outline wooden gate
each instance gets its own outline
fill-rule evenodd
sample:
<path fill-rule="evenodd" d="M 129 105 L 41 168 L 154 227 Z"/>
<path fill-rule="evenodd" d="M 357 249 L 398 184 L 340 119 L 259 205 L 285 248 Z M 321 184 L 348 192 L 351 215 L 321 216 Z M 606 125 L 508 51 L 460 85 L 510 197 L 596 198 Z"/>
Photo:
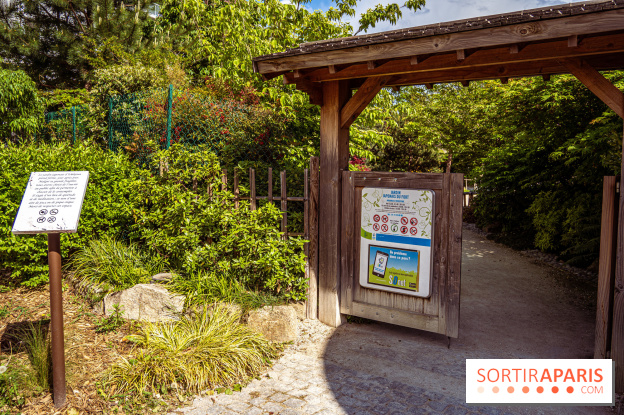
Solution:
<path fill-rule="evenodd" d="M 353 172 L 343 171 L 341 256 L 340 307 L 341 313 L 438 333 L 454 338 L 458 337 L 461 261 L 463 174 L 436 174 Z M 432 190 L 435 194 L 432 249 L 433 248 L 431 294 L 429 298 L 422 298 L 391 292 L 370 289 L 360 285 L 360 243 L 362 192 L 363 187 Z"/>

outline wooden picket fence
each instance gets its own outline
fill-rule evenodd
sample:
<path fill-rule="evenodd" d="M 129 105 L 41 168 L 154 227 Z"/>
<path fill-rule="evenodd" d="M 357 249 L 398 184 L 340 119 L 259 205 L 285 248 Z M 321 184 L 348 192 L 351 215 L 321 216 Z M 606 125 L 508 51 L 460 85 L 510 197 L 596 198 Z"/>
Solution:
<path fill-rule="evenodd" d="M 304 246 L 306 258 L 305 274 L 308 281 L 308 294 L 306 304 L 306 317 L 312 319 L 317 319 L 318 289 L 318 218 L 319 196 L 319 157 L 311 157 L 309 163 L 309 168 L 304 170 L 304 197 L 288 196 L 287 181 L 287 171 L 280 171 L 280 194 L 277 196 L 273 194 L 273 168 L 268 168 L 268 183 L 267 196 L 257 196 L 256 173 L 254 168 L 249 168 L 249 176 L 250 196 L 240 196 L 239 177 L 235 170 L 233 177 L 233 189 L 235 205 L 238 209 L 240 201 L 249 200 L 251 210 L 257 210 L 259 200 L 265 200 L 270 203 L 280 203 L 280 209 L 283 213 L 280 228 L 284 238 L 301 236 L 307 241 Z M 288 227 L 288 202 L 304 203 L 304 232 L 289 232 Z M 227 170 L 223 170 L 222 188 L 226 189 L 228 185 Z"/>

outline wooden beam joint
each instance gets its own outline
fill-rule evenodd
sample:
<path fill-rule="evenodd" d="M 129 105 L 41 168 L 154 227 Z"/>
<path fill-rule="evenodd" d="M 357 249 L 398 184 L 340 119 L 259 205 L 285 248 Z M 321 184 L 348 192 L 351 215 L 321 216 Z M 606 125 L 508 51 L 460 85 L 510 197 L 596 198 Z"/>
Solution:
<path fill-rule="evenodd" d="M 388 83 L 391 78 L 390 76 L 386 76 L 382 77 L 372 77 L 368 78 L 344 106 L 341 110 L 340 117 L 340 124 L 341 128 L 347 128 L 349 127 L 383 87 Z"/>
<path fill-rule="evenodd" d="M 560 60 L 560 63 L 599 98 L 617 114 L 624 119 L 624 94 L 614 85 L 588 63 L 583 59 L 576 58 Z"/>

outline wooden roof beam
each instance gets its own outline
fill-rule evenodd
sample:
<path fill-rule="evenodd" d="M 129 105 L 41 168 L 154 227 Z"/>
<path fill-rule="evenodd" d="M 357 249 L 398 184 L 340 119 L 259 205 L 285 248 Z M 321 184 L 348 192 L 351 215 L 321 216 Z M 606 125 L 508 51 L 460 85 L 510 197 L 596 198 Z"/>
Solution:
<path fill-rule="evenodd" d="M 582 59 L 567 59 L 561 61 L 562 65 L 566 67 L 571 73 L 617 114 L 624 119 L 624 94 L 586 61 Z"/>
<path fill-rule="evenodd" d="M 408 39 L 391 42 L 350 47 L 347 53 L 345 49 L 331 49 L 324 51 L 285 56 L 266 56 L 254 61 L 258 71 L 263 73 L 308 68 L 326 67 L 330 61 L 334 65 L 371 61 L 383 55 L 384 59 L 408 58 L 418 54 L 454 52 L 458 49 L 500 47 L 525 43 L 548 41 L 554 39 L 565 39 L 569 36 L 595 34 L 621 31 L 624 9 L 615 9 L 601 12 L 575 15 L 559 19 L 550 19 L 476 30 Z"/>
<path fill-rule="evenodd" d="M 624 33 L 587 37 L 575 48 L 569 48 L 567 39 L 558 39 L 554 41 L 531 44 L 526 45 L 518 54 L 508 54 L 508 46 L 476 50 L 470 55 L 470 59 L 458 62 L 454 52 L 450 53 L 430 55 L 421 55 L 387 61 L 373 70 L 369 70 L 365 62 L 356 63 L 343 69 L 337 70 L 335 74 L 330 74 L 326 67 L 315 70 L 304 75 L 316 82 L 321 81 L 346 79 L 382 75 L 393 75 L 418 71 L 438 70 L 444 68 L 456 68 L 484 66 L 494 64 L 504 64 L 518 62 L 531 62 L 548 59 L 575 57 L 624 52 Z M 414 66 L 414 57 L 419 62 Z"/>
<path fill-rule="evenodd" d="M 538 61 L 530 63 L 526 63 L 502 65 L 492 65 L 487 67 L 446 69 L 437 71 L 418 72 L 393 76 L 386 86 L 421 85 L 427 83 L 446 83 L 466 81 L 491 80 L 505 78 L 513 78 L 567 73 L 571 72 L 562 63 L 557 60 L 551 60 L 549 61 Z M 605 58 L 599 57 L 597 60 L 605 70 L 624 67 L 624 53 Z M 586 59 L 589 65 L 595 64 L 591 59 Z"/>
<path fill-rule="evenodd" d="M 350 99 L 341 110 L 340 117 L 341 128 L 348 128 L 378 93 L 386 84 L 391 79 L 388 75 L 387 77 L 376 77 L 368 78 Z"/>

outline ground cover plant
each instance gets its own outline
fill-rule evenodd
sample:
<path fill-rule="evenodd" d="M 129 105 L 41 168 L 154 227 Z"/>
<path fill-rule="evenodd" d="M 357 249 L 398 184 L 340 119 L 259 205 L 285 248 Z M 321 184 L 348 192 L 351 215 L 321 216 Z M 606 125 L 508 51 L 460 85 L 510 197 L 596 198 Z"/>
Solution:
<path fill-rule="evenodd" d="M 231 307 L 216 304 L 189 315 L 181 316 L 178 321 L 162 323 L 147 323 L 140 328 L 138 334 L 126 338 L 137 345 L 132 358 L 123 360 L 108 371 L 103 381 L 106 386 L 120 392 L 163 392 L 172 387 L 184 389 L 195 393 L 220 386 L 231 386 L 255 376 L 276 356 L 276 350 L 263 336 L 255 332 L 240 322 L 240 313 L 233 312 Z"/>

